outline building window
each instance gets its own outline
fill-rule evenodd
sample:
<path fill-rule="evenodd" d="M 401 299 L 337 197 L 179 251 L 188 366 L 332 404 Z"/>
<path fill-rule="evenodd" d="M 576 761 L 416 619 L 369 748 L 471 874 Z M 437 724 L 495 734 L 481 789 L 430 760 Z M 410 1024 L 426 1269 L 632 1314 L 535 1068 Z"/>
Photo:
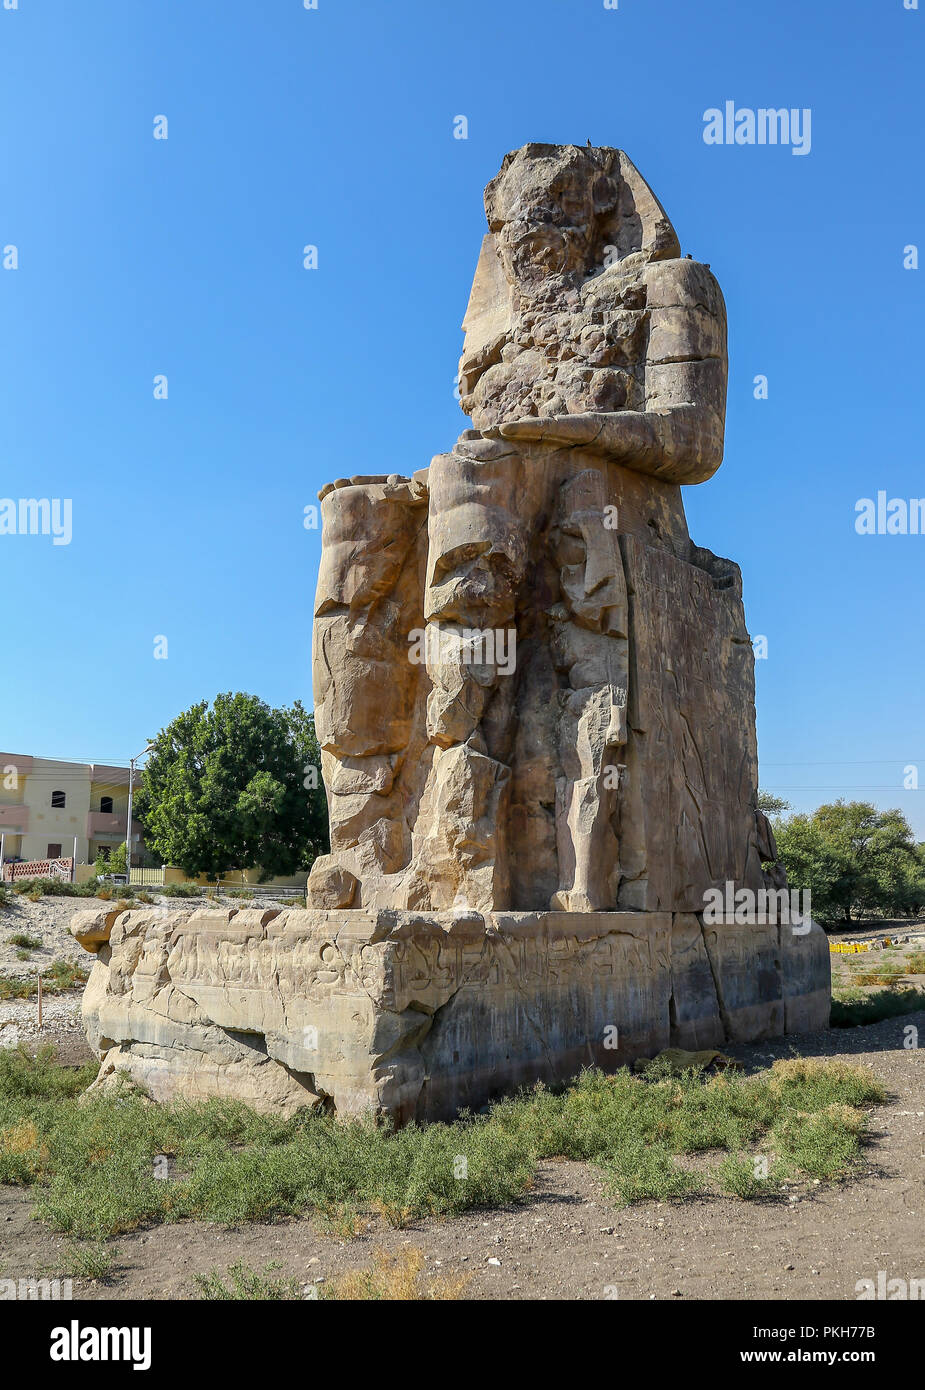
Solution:
<path fill-rule="evenodd" d="M 100 801 L 100 813 L 111 814 L 113 813 L 113 798 L 110 796 L 101 796 Z"/>
<path fill-rule="evenodd" d="M 58 859 L 62 857 L 62 847 L 61 843 L 49 843 L 47 847 L 47 857 L 49 860 L 54 859 Z"/>
<path fill-rule="evenodd" d="M 62 790 L 54 790 L 51 795 L 51 807 L 57 809 L 63 809 L 66 805 L 66 793 Z"/>

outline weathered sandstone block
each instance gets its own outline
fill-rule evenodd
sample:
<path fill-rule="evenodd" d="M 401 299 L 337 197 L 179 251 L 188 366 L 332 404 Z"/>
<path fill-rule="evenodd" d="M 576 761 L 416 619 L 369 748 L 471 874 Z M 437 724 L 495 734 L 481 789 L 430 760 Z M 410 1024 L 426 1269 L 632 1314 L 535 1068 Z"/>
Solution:
<path fill-rule="evenodd" d="M 785 1031 L 790 986 L 815 972 L 827 945 L 819 927 L 802 936 L 785 927 L 703 929 L 694 915 L 662 912 L 427 913 L 378 909 L 337 911 L 123 913 L 96 963 L 84 998 L 84 1018 L 104 1065 L 95 1087 L 107 1087 L 121 1072 L 147 1088 L 155 1099 L 235 1095 L 262 1109 L 287 1113 L 304 1106 L 332 1107 L 341 1115 L 381 1112 L 401 1121 L 445 1119 L 524 1083 L 562 1083 L 590 1064 L 608 1071 L 668 1046 L 702 1048 L 740 1037 L 762 1037 Z"/>

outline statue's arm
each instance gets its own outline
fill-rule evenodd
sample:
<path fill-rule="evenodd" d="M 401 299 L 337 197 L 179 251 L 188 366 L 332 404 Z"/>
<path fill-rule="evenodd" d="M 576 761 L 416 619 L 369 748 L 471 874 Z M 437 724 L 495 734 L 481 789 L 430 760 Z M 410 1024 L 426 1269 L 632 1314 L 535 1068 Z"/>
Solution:
<path fill-rule="evenodd" d="M 725 308 L 719 286 L 707 266 L 686 259 L 655 263 L 647 268 L 649 331 L 645 365 L 645 411 L 598 412 L 550 417 L 532 417 L 502 423 L 484 433 L 516 441 L 533 441 L 561 446 L 590 447 L 629 467 L 677 484 L 703 482 L 715 472 L 723 458 L 727 369 Z"/>

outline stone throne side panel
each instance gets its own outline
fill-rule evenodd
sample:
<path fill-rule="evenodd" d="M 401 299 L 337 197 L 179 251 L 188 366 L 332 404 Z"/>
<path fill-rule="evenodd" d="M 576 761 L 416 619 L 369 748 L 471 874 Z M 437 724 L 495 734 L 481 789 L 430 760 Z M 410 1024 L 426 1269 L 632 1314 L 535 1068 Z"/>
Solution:
<path fill-rule="evenodd" d="M 768 886 L 761 869 L 755 808 L 757 769 L 754 702 L 754 656 L 745 623 L 738 566 L 695 549 L 702 564 L 685 563 L 664 550 L 641 546 L 633 536 L 622 536 L 621 541 L 630 592 L 633 663 L 629 779 L 640 790 L 630 810 L 637 818 L 629 829 L 645 863 L 636 880 L 628 876 L 621 884 L 620 905 L 678 912 L 702 912 L 706 890 L 729 882 L 756 890 Z"/>

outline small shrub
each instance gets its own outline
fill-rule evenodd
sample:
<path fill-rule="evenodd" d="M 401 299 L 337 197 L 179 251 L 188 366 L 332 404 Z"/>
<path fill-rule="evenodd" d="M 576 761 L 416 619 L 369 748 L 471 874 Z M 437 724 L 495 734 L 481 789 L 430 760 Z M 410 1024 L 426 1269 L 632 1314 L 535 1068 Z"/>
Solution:
<path fill-rule="evenodd" d="M 88 972 L 81 967 L 69 961 L 54 959 L 43 976 L 43 989 L 47 988 L 52 992 L 60 992 L 85 983 L 89 977 Z"/>
<path fill-rule="evenodd" d="M 730 1154 L 722 1160 L 717 1169 L 717 1180 L 722 1191 L 744 1200 L 751 1200 L 777 1191 L 779 1185 L 777 1180 L 770 1175 L 762 1177 L 754 1156 L 743 1154 Z"/>
<path fill-rule="evenodd" d="M 37 984 L 34 978 L 27 980 L 20 980 L 0 975 L 0 1002 L 18 998 L 27 998 L 37 991 Z"/>
<path fill-rule="evenodd" d="M 55 877 L 17 879 L 12 887 L 15 894 L 27 896 L 33 901 L 39 901 L 43 896 L 84 897 L 93 896 L 96 885 L 92 883 L 80 884 Z"/>
<path fill-rule="evenodd" d="M 98 886 L 95 896 L 105 901 L 117 900 L 122 909 L 130 910 L 138 906 L 134 896 L 134 889 L 128 884 L 113 884 L 105 883 Z"/>
<path fill-rule="evenodd" d="M 603 1160 L 602 1165 L 608 1177 L 608 1187 L 625 1206 L 640 1200 L 652 1199 L 659 1201 L 682 1198 L 703 1190 L 706 1181 L 700 1175 L 686 1171 L 679 1167 L 673 1156 L 660 1147 L 647 1145 L 641 1141 L 623 1146 L 614 1156 Z"/>
<path fill-rule="evenodd" d="M 874 967 L 865 968 L 854 973 L 853 980 L 857 985 L 868 986 L 890 986 L 896 983 L 905 973 L 904 967 L 896 962 L 883 962 Z"/>
<path fill-rule="evenodd" d="M 62 1272 L 69 1276 L 88 1280 L 105 1281 L 111 1270 L 114 1252 L 100 1241 L 91 1242 L 70 1242 L 62 1266 Z"/>
<path fill-rule="evenodd" d="M 65 1067 L 58 1064 L 56 1050 L 52 1044 L 40 1048 L 34 1057 L 21 1045 L 17 1048 L 0 1048 L 0 1102 L 17 1102 L 21 1104 L 35 1100 L 61 1101 L 77 1097 L 94 1079 L 98 1071 L 98 1062 L 89 1062 L 80 1068 Z"/>
<path fill-rule="evenodd" d="M 16 932 L 7 939 L 7 944 L 11 946 L 23 948 L 29 950 L 41 949 L 42 941 L 38 938 L 29 935 L 23 932 Z"/>
<path fill-rule="evenodd" d="M 43 994 L 57 994 L 85 983 L 89 977 L 88 972 L 80 967 L 64 960 L 55 960 L 42 972 Z M 0 1001 L 16 998 L 30 998 L 38 994 L 38 978 L 35 974 L 26 979 L 13 979 L 9 977 L 0 976 Z"/>
<path fill-rule="evenodd" d="M 157 891 L 160 895 L 168 897 L 185 898 L 199 897 L 203 895 L 203 889 L 200 885 L 193 883 L 171 883 L 158 887 Z"/>
<path fill-rule="evenodd" d="M 239 1300 L 288 1301 L 301 1299 L 302 1295 L 297 1281 L 293 1279 L 274 1279 L 269 1277 L 278 1266 L 272 1263 L 267 1265 L 262 1274 L 242 1262 L 237 1262 L 230 1266 L 224 1280 L 215 1268 L 207 1275 L 195 1275 L 194 1278 L 202 1300 L 221 1301 Z"/>
<path fill-rule="evenodd" d="M 381 1250 L 375 1251 L 372 1266 L 340 1276 L 321 1286 L 320 1299 L 331 1301 L 445 1301 L 458 1299 L 471 1279 L 471 1275 L 452 1277 L 435 1275 L 428 1277 L 423 1274 L 426 1258 L 423 1251 L 417 1248 L 409 1248 L 395 1255 Z"/>
<path fill-rule="evenodd" d="M 867 1069 L 839 1061 L 821 1062 L 813 1058 L 794 1057 L 778 1060 L 772 1065 L 769 1086 L 772 1093 L 790 1110 L 798 1113 L 821 1112 L 834 1105 L 857 1107 L 867 1104 L 880 1104 L 886 1099 L 886 1089 Z"/>
<path fill-rule="evenodd" d="M 785 1117 L 776 1124 L 771 1137 L 776 1149 L 785 1160 L 789 1160 L 811 1177 L 830 1179 L 843 1176 L 857 1164 L 860 1150 L 859 1137 L 865 1126 L 865 1116 L 851 1107 L 832 1104 L 823 1113 Z"/>

